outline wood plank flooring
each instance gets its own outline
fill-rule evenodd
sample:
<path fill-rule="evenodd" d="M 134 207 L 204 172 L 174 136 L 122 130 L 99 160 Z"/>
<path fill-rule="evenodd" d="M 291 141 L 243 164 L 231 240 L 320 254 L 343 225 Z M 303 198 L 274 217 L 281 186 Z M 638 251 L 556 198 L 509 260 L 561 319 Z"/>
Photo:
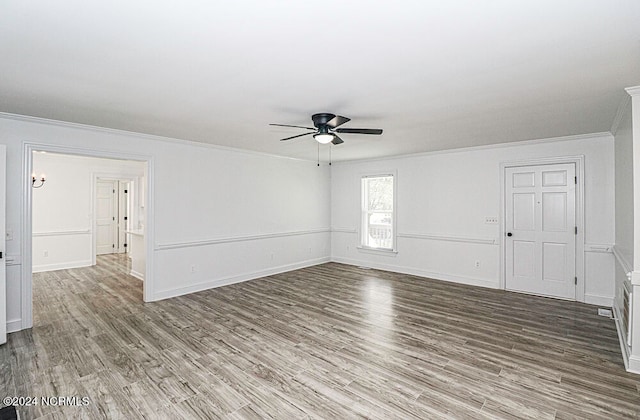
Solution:
<path fill-rule="evenodd" d="M 88 397 L 88 405 L 18 407 L 23 419 L 106 418 L 190 419 L 211 418 L 240 419 L 348 419 L 352 418 L 403 419 L 475 418 L 604 419 L 640 418 L 640 376 L 625 373 L 613 320 L 597 316 L 595 306 L 461 285 L 331 263 L 154 303 L 142 304 L 142 283 L 128 275 L 128 261 L 119 256 L 100 257 L 95 267 L 34 274 L 34 329 L 9 335 L 8 344 L 0 347 L 1 396 L 60 397 Z"/>

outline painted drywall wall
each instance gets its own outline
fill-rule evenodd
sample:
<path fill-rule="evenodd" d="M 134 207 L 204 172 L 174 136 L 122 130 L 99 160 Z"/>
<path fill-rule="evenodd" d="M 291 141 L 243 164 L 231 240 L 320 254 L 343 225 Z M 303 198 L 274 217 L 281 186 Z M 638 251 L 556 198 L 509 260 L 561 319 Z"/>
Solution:
<path fill-rule="evenodd" d="M 630 277 L 630 284 L 632 288 L 631 316 L 631 351 L 628 362 L 628 370 L 640 374 L 640 165 L 636 164 L 640 161 L 640 86 L 625 89 L 631 96 L 631 118 L 632 146 L 633 174 L 633 258 L 630 264 L 632 269 Z"/>
<path fill-rule="evenodd" d="M 613 138 L 609 134 L 561 141 L 535 142 L 522 145 L 445 152 L 363 162 L 335 163 L 332 168 L 332 258 L 340 262 L 374 267 L 446 280 L 495 288 L 499 287 L 500 263 L 500 249 L 499 224 L 485 224 L 486 217 L 500 217 L 500 163 L 537 158 L 585 155 L 585 275 L 584 284 L 585 300 L 590 303 L 611 305 L 614 291 L 614 257 L 610 251 L 614 240 L 614 161 Z M 365 174 L 386 173 L 397 171 L 397 253 L 378 253 L 359 249 L 358 229 L 360 221 L 360 177 Z"/>
<path fill-rule="evenodd" d="M 622 118 L 614 136 L 615 141 L 615 243 L 617 249 L 630 264 L 633 260 L 634 240 L 633 199 L 634 201 L 633 184 L 633 143 L 631 117 L 631 104 L 629 100 L 626 105 Z"/>
<path fill-rule="evenodd" d="M 627 368 L 630 369 L 631 351 L 628 340 L 628 327 L 624 321 L 624 293 L 625 289 L 631 292 L 632 288 L 630 278 L 633 271 L 634 249 L 634 177 L 633 153 L 634 143 L 632 127 L 632 103 L 629 97 L 625 97 L 618 112 L 619 123 L 614 128 L 615 174 L 615 237 L 614 254 L 616 258 L 615 271 L 615 285 L 614 310 L 618 331 L 620 335 L 621 349 Z"/>
<path fill-rule="evenodd" d="M 623 288 L 625 283 L 629 281 L 627 275 L 633 268 L 632 264 L 634 251 L 634 235 L 633 231 L 634 221 L 634 208 L 633 202 L 634 198 L 633 185 L 633 143 L 631 113 L 631 101 L 629 100 L 623 106 L 624 108 L 620 122 L 614 135 L 615 153 L 615 252 L 617 262 L 615 266 L 615 306 L 619 315 L 622 313 Z"/>
<path fill-rule="evenodd" d="M 330 254 L 330 191 L 328 166 L 317 167 L 315 162 L 302 161 L 149 136 L 3 114 L 0 118 L 0 142 L 7 144 L 7 228 L 13 232 L 13 239 L 7 242 L 7 251 L 14 267 L 8 274 L 8 320 L 13 330 L 20 325 L 24 307 L 21 301 L 22 276 L 16 274 L 25 271 L 14 268 L 23 264 L 21 231 L 22 209 L 22 189 L 26 174 L 23 168 L 24 142 L 28 142 L 134 155 L 151 159 L 152 201 L 146 205 L 153 208 L 153 232 L 147 232 L 153 240 L 152 270 L 153 282 L 146 282 L 151 300 L 167 297 L 326 261 Z"/>
<path fill-rule="evenodd" d="M 141 162 L 62 155 L 53 153 L 33 153 L 33 168 L 38 178 L 43 172 L 48 178 L 43 186 L 33 190 L 32 207 L 33 238 L 32 243 L 32 263 L 34 272 L 71 268 L 91 265 L 93 260 L 94 222 L 94 181 L 96 177 L 112 179 L 128 178 L 137 183 L 144 175 L 145 164 Z M 133 211 L 131 221 L 137 224 L 137 212 Z"/>

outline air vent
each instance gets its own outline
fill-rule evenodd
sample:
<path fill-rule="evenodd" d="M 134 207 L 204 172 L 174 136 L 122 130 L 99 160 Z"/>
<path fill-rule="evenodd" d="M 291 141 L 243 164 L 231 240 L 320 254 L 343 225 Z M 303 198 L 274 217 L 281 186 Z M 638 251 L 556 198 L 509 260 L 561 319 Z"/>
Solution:
<path fill-rule="evenodd" d="M 599 308 L 598 311 L 598 315 L 601 316 L 605 317 L 612 318 L 612 313 L 611 309 L 603 308 Z"/>

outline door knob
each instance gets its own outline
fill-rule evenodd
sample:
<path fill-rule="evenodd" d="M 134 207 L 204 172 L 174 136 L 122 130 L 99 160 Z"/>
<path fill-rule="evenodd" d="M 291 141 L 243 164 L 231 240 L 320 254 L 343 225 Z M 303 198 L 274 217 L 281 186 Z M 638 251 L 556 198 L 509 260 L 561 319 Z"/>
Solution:
<path fill-rule="evenodd" d="M 509 237 L 513 236 L 514 235 L 510 232 L 508 232 L 507 235 Z"/>

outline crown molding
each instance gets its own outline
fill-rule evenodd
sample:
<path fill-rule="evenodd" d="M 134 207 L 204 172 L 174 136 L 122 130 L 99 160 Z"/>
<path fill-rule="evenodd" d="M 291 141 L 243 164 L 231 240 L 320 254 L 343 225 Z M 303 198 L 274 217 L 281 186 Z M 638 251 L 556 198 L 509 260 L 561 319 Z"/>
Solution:
<path fill-rule="evenodd" d="M 611 132 L 598 132 L 596 133 L 591 133 L 556 137 L 518 141 L 467 147 L 415 153 L 365 159 L 355 159 L 336 161 L 331 164 L 334 165 L 383 161 L 399 159 L 416 158 L 436 155 L 458 153 L 491 149 L 514 147 L 539 144 L 590 139 L 611 138 L 612 136 Z"/>
<path fill-rule="evenodd" d="M 630 87 L 625 89 L 625 90 L 629 95 L 634 96 L 640 96 L 640 86 L 633 86 L 635 87 Z"/>
<path fill-rule="evenodd" d="M 195 147 L 205 148 L 244 154 L 275 158 L 294 161 L 309 162 L 315 162 L 317 161 L 307 159 L 290 157 L 262 152 L 245 149 L 236 148 L 208 143 L 194 141 L 132 131 L 104 127 L 38 117 L 25 115 L 0 112 L 0 119 L 46 125 L 50 125 L 70 129 L 91 131 L 98 133 L 139 138 L 142 139 L 177 144 L 187 145 Z"/>
<path fill-rule="evenodd" d="M 24 115 L 0 112 L 0 119 L 55 126 L 71 129 L 92 131 L 98 133 L 132 137 L 175 144 L 180 144 L 223 151 L 302 162 L 317 162 L 314 160 L 291 157 L 244 149 L 230 147 L 195 141 L 111 128 Z M 400 159 L 453 153 L 528 145 L 566 141 L 600 138 L 611 136 L 612 132 L 600 132 L 581 134 L 501 143 L 441 150 L 388 156 L 373 158 L 341 160 L 332 162 L 333 165 L 357 162 L 370 162 L 394 159 Z M 640 95 L 640 86 L 625 89 L 631 96 Z"/>
<path fill-rule="evenodd" d="M 619 105 L 611 127 L 610 132 L 615 135 L 626 112 L 631 103 L 631 98 L 630 94 L 624 94 L 622 99 Z"/>

